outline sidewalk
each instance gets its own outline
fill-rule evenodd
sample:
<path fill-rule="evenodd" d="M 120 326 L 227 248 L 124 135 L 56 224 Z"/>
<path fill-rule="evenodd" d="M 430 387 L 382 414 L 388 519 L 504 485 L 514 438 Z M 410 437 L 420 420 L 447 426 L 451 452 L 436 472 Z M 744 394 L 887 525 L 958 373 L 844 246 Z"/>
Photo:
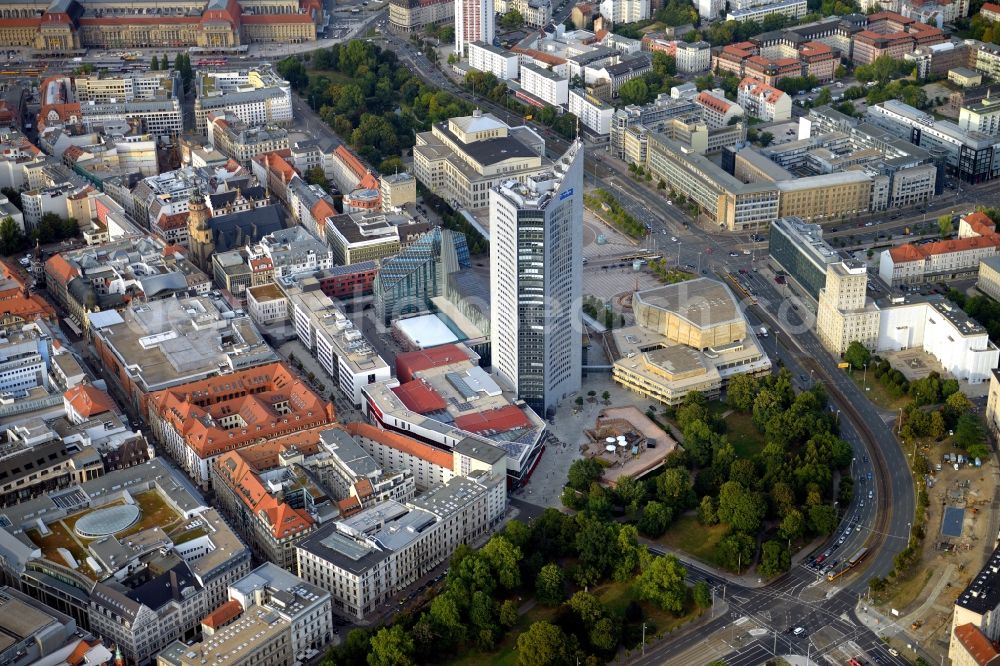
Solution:
<path fill-rule="evenodd" d="M 862 600 L 855 606 L 854 613 L 857 620 L 883 640 L 899 651 L 901 656 L 909 657 L 915 655 L 924 659 L 929 663 L 934 663 L 936 659 L 924 651 L 916 640 L 912 638 L 900 623 L 903 619 L 886 616 L 866 602 Z"/>

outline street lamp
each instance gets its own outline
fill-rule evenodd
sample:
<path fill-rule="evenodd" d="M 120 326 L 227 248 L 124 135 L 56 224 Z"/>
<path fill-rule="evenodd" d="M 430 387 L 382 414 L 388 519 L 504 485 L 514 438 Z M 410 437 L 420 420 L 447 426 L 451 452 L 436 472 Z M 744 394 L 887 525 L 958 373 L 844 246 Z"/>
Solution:
<path fill-rule="evenodd" d="M 867 372 L 867 363 L 864 364 L 863 382 L 863 386 L 865 391 L 867 392 L 866 378 Z"/>

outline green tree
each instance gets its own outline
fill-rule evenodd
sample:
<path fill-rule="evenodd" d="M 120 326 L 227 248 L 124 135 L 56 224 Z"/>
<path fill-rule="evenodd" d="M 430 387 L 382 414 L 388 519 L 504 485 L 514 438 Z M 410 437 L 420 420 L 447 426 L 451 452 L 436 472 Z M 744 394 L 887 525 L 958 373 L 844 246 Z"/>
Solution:
<path fill-rule="evenodd" d="M 649 101 L 650 94 L 648 86 L 643 78 L 638 77 L 630 80 L 621 85 L 619 89 L 619 96 L 622 103 L 628 105 L 634 104 L 639 105 L 644 104 Z"/>
<path fill-rule="evenodd" d="M 524 16 L 516 9 L 511 9 L 502 15 L 499 22 L 501 27 L 509 31 L 519 30 L 524 24 Z"/>
<path fill-rule="evenodd" d="M 617 480 L 614 491 L 620 505 L 628 512 L 633 513 L 637 511 L 639 507 L 646 497 L 646 486 L 643 482 L 625 474 Z"/>
<path fill-rule="evenodd" d="M 617 646 L 620 639 L 620 626 L 612 618 L 604 617 L 597 621 L 591 629 L 588 635 L 591 645 L 605 652 L 609 652 Z"/>
<path fill-rule="evenodd" d="M 953 231 L 953 223 L 950 215 L 940 215 L 937 221 L 940 235 L 943 239 L 949 237 Z"/>
<path fill-rule="evenodd" d="M 694 82 L 699 92 L 713 88 L 715 82 L 713 74 L 705 74 L 695 78 Z"/>
<path fill-rule="evenodd" d="M 401 624 L 395 624 L 390 627 L 380 629 L 370 640 L 370 651 L 367 657 L 367 663 L 371 666 L 408 666 L 415 663 L 412 658 L 414 650 L 413 640 Z"/>
<path fill-rule="evenodd" d="M 701 523 L 707 526 L 711 526 L 717 524 L 719 520 L 714 498 L 709 495 L 704 495 L 699 506 L 698 518 Z"/>
<path fill-rule="evenodd" d="M 662 503 L 655 501 L 649 501 L 643 509 L 638 523 L 638 527 L 641 533 L 646 536 L 652 538 L 657 538 L 665 533 L 669 525 L 672 520 L 673 514 L 671 509 Z"/>
<path fill-rule="evenodd" d="M 681 513 L 693 507 L 697 501 L 688 471 L 682 468 L 671 468 L 666 470 L 656 478 L 657 497 L 673 510 L 675 514 Z"/>
<path fill-rule="evenodd" d="M 154 55 L 151 60 L 150 66 L 150 70 L 153 71 L 158 71 L 159 69 L 159 62 L 157 56 Z"/>
<path fill-rule="evenodd" d="M 870 360 L 870 353 L 868 349 L 858 341 L 852 341 L 848 347 L 844 354 L 844 360 L 851 365 L 854 370 L 861 370 Z"/>
<path fill-rule="evenodd" d="M 499 618 L 501 625 L 508 629 L 513 627 L 518 622 L 519 616 L 517 605 L 513 600 L 506 600 L 500 605 Z"/>
<path fill-rule="evenodd" d="M 594 458 L 585 458 L 574 461 L 571 465 L 568 472 L 568 485 L 576 490 L 585 491 L 590 488 L 591 483 L 599 480 L 603 473 L 603 467 Z"/>
<path fill-rule="evenodd" d="M 756 533 L 759 529 L 766 510 L 766 505 L 760 495 L 749 491 L 737 482 L 730 481 L 723 484 L 720 489 L 718 514 L 720 521 L 730 525 L 736 530 L 748 533 Z"/>
<path fill-rule="evenodd" d="M 846 68 L 842 64 L 838 64 L 835 70 L 834 74 L 835 78 L 840 79 L 844 78 L 846 76 L 847 72 Z"/>
<path fill-rule="evenodd" d="M 569 600 L 567 604 L 576 614 L 585 627 L 592 627 L 597 621 L 606 616 L 606 609 L 600 600 L 592 593 L 585 591 L 577 591 Z"/>
<path fill-rule="evenodd" d="M 487 561 L 501 586 L 509 590 L 516 588 L 520 585 L 520 570 L 519 566 L 522 558 L 522 551 L 501 535 L 494 535 L 480 551 L 481 556 Z"/>
<path fill-rule="evenodd" d="M 770 540 L 763 544 L 762 549 L 761 560 L 757 568 L 758 572 L 763 576 L 770 577 L 789 570 L 790 566 L 790 555 L 784 543 L 778 541 Z"/>
<path fill-rule="evenodd" d="M 527 631 L 518 636 L 517 643 L 517 666 L 567 666 L 574 662 L 575 642 L 557 626 L 545 621 L 537 621 L 532 624 Z"/>
<path fill-rule="evenodd" d="M 710 587 L 706 581 L 700 580 L 693 586 L 693 598 L 696 604 L 701 608 L 709 608 L 712 604 L 712 596 Z"/>
<path fill-rule="evenodd" d="M 542 567 L 536 579 L 535 592 L 536 590 L 536 597 L 540 603 L 553 606 L 559 605 L 564 599 L 564 577 L 563 570 L 559 565 L 549 563 Z"/>
<path fill-rule="evenodd" d="M 431 603 L 429 615 L 434 627 L 440 636 L 449 643 L 454 644 L 464 639 L 466 628 L 462 620 L 462 611 L 456 594 L 449 590 L 435 597 Z"/>
<path fill-rule="evenodd" d="M 725 537 L 719 542 L 716 553 L 716 560 L 720 566 L 732 571 L 741 572 L 747 567 L 752 560 L 756 546 L 754 539 L 748 535 L 740 532 L 736 532 Z"/>
<path fill-rule="evenodd" d="M 614 580 L 621 582 L 631 580 L 639 566 L 641 557 L 641 550 L 638 544 L 638 529 L 632 525 L 623 525 L 618 534 L 618 556 L 614 567 L 613 576 Z"/>
<path fill-rule="evenodd" d="M 796 540 L 804 533 L 806 525 L 804 515 L 797 509 L 790 509 L 783 517 L 779 525 L 779 533 L 787 540 Z"/>
<path fill-rule="evenodd" d="M 532 529 L 522 521 L 515 519 L 511 519 L 505 526 L 503 532 L 503 536 L 511 543 L 523 552 L 528 545 L 532 537 Z"/>
<path fill-rule="evenodd" d="M 731 378 L 728 384 L 726 399 L 730 407 L 742 412 L 747 412 L 751 410 L 753 406 L 753 402 L 759 388 L 759 383 L 756 377 L 746 374 L 738 374 Z"/>
<path fill-rule="evenodd" d="M 947 430 L 945 421 L 942 413 L 939 409 L 930 414 L 930 423 L 928 429 L 928 435 L 939 441 L 944 438 Z"/>
<path fill-rule="evenodd" d="M 758 136 L 758 142 L 761 147 L 767 147 L 772 143 L 774 139 L 774 135 L 768 131 L 763 131 Z"/>
<path fill-rule="evenodd" d="M 25 245 L 25 237 L 21 230 L 14 220 L 8 216 L 0 223 L 0 255 L 8 256 L 19 252 Z"/>
<path fill-rule="evenodd" d="M 824 87 L 817 96 L 813 103 L 817 106 L 820 106 L 830 104 L 832 100 L 832 94 L 828 88 Z"/>
<path fill-rule="evenodd" d="M 329 186 L 329 182 L 322 167 L 316 166 L 307 170 L 305 176 L 306 182 L 311 185 L 317 185 L 324 190 L 328 190 Z"/>
<path fill-rule="evenodd" d="M 966 412 L 959 417 L 954 431 L 954 437 L 955 445 L 963 449 L 967 450 L 972 447 L 983 442 L 985 437 L 984 431 L 978 417 L 970 412 Z"/>
<path fill-rule="evenodd" d="M 831 506 L 827 504 L 816 504 L 809 507 L 809 523 L 810 527 L 814 533 L 822 535 L 830 534 L 836 529 L 837 523 L 837 514 L 835 509 Z"/>
<path fill-rule="evenodd" d="M 688 589 L 685 583 L 686 570 L 673 554 L 659 557 L 653 557 L 649 563 L 635 581 L 640 598 L 652 602 L 660 608 L 678 615 L 683 612 L 688 593 Z"/>

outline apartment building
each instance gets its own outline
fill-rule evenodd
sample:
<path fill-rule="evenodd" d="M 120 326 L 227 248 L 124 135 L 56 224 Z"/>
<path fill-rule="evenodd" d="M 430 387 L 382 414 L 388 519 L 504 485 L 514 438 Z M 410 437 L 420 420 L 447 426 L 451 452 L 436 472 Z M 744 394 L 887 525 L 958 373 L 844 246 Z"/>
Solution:
<path fill-rule="evenodd" d="M 612 119 L 615 111 L 614 107 L 595 96 L 588 93 L 583 88 L 571 88 L 568 92 L 568 111 L 580 119 L 580 124 L 599 137 L 607 137 L 610 133 Z"/>
<path fill-rule="evenodd" d="M 274 283 L 247 288 L 245 292 L 246 296 L 246 309 L 254 323 L 263 328 L 288 320 L 289 316 L 287 300 L 279 288 Z"/>
<path fill-rule="evenodd" d="M 392 174 L 382 175 L 379 180 L 382 197 L 382 209 L 386 212 L 401 208 L 407 204 L 415 204 L 417 199 L 416 178 L 410 173 L 403 172 Z"/>
<path fill-rule="evenodd" d="M 808 10 L 806 0 L 780 0 L 776 2 L 748 7 L 731 11 L 727 14 L 726 19 L 738 22 L 755 21 L 761 21 L 769 15 L 782 15 L 794 19 L 800 19 L 805 16 Z"/>
<path fill-rule="evenodd" d="M 648 19 L 650 15 L 650 0 L 602 0 L 599 5 L 600 15 L 613 24 L 631 23 Z"/>
<path fill-rule="evenodd" d="M 983 567 L 958 597 L 955 602 L 951 626 L 951 636 L 948 657 L 953 664 L 976 664 L 979 656 L 998 652 L 995 645 L 1000 639 L 1000 588 L 997 577 L 1000 572 L 1000 547 L 989 556 Z M 976 659 L 970 660 L 969 653 L 976 655 Z M 998 382 L 994 378 L 991 382 L 991 388 Z"/>
<path fill-rule="evenodd" d="M 816 323 L 817 336 L 826 349 L 836 356 L 843 354 L 851 342 L 857 341 L 869 349 L 877 349 L 879 336 L 879 310 L 867 296 L 867 270 L 863 263 L 851 261 L 838 261 L 827 265 L 825 286 L 820 290 Z"/>
<path fill-rule="evenodd" d="M 546 158 L 544 140 L 527 126 L 510 127 L 494 116 L 475 111 L 472 116 L 458 117 L 434 125 L 430 132 L 417 133 L 414 149 L 414 175 L 430 190 L 461 208 L 480 209 L 489 205 L 489 189 L 506 180 L 524 180 L 551 167 L 551 161 Z"/>
<path fill-rule="evenodd" d="M 390 378 L 391 373 L 388 365 L 369 344 L 364 336 L 322 290 L 316 277 L 309 277 L 297 282 L 282 283 L 281 287 L 288 299 L 290 313 L 297 336 L 324 369 L 337 383 L 338 387 L 353 404 L 359 407 L 362 403 L 362 389 L 369 384 Z"/>
<path fill-rule="evenodd" d="M 454 0 L 455 38 L 455 51 L 460 57 L 465 56 L 468 45 L 478 41 L 490 44 L 494 43 L 496 15 L 493 0 Z"/>
<path fill-rule="evenodd" d="M 469 66 L 474 69 L 491 73 L 500 80 L 511 80 L 519 78 L 519 56 L 515 53 L 477 40 L 469 45 L 468 50 Z"/>
<path fill-rule="evenodd" d="M 962 106 L 959 113 L 958 127 L 964 131 L 975 131 L 995 137 L 1000 136 L 1000 99 L 987 97 L 977 103 Z"/>
<path fill-rule="evenodd" d="M 569 82 L 568 78 L 559 75 L 549 69 L 537 66 L 531 63 L 523 63 L 520 68 L 520 89 L 517 93 L 518 97 L 537 106 L 560 106 L 568 104 L 568 96 Z"/>
<path fill-rule="evenodd" d="M 213 112 L 229 112 L 250 126 L 281 125 L 292 121 L 291 86 L 268 65 L 240 71 L 201 73 L 196 78 L 196 97 L 194 109 L 196 130 L 204 135 L 207 131 L 207 115 Z"/>
<path fill-rule="evenodd" d="M 791 116 L 791 110 L 792 104 L 791 97 L 782 91 L 748 76 L 740 82 L 737 93 L 737 103 L 750 115 L 769 122 L 790 120 Z"/>
<path fill-rule="evenodd" d="M 606 85 L 610 93 L 609 98 L 617 98 L 622 85 L 631 80 L 646 75 L 652 68 L 651 57 L 647 54 L 640 54 L 619 60 L 616 64 L 608 64 L 597 70 L 595 78 L 602 85 Z"/>

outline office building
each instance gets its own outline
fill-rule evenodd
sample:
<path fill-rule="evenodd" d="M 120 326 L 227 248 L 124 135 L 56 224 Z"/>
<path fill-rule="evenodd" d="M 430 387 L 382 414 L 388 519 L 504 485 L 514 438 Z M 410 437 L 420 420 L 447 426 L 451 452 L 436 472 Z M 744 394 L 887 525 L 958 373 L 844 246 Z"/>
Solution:
<path fill-rule="evenodd" d="M 843 354 L 851 342 L 857 341 L 870 350 L 877 348 L 879 333 L 879 310 L 867 295 L 867 270 L 863 263 L 844 260 L 827 264 L 826 282 L 819 295 L 816 325 L 817 336 L 826 349 L 835 355 Z"/>
<path fill-rule="evenodd" d="M 404 589 L 450 557 L 460 544 L 472 545 L 484 540 L 499 523 L 505 510 L 503 479 L 487 471 L 491 466 L 488 461 L 479 462 L 483 455 L 477 446 L 464 447 L 463 456 L 472 468 L 468 473 L 453 478 L 406 503 L 388 500 L 324 526 L 296 546 L 298 577 L 330 592 L 335 613 L 353 620 L 362 620 L 382 605 L 396 592 Z"/>
<path fill-rule="evenodd" d="M 519 78 L 519 56 L 515 53 L 477 40 L 468 46 L 469 67 L 480 71 L 492 73 L 497 79 L 506 81 Z"/>
<path fill-rule="evenodd" d="M 679 405 L 692 390 L 708 396 L 718 395 L 731 377 L 741 374 L 760 375 L 770 373 L 771 363 L 740 309 L 738 301 L 725 284 L 708 278 L 698 279 L 638 292 L 633 297 L 636 325 L 614 330 L 615 357 L 612 370 L 612 380 L 627 389 L 667 405 Z"/>
<path fill-rule="evenodd" d="M 677 42 L 675 55 L 677 71 L 683 73 L 695 73 L 707 71 L 710 67 L 711 59 L 711 47 L 707 42 L 703 41 L 693 42 L 694 43 L 682 42 Z"/>
<path fill-rule="evenodd" d="M 614 25 L 626 23 L 632 23 L 650 18 L 650 0 L 602 0 L 599 5 L 600 13 L 607 21 Z"/>
<path fill-rule="evenodd" d="M 290 147 L 287 130 L 276 126 L 259 126 L 249 125 L 233 112 L 226 110 L 208 113 L 206 124 L 208 143 L 225 156 L 235 160 L 245 167 L 249 167 L 252 157 L 258 154 L 287 149 Z"/>
<path fill-rule="evenodd" d="M 952 121 L 937 120 L 932 116 L 896 100 L 889 100 L 881 104 L 869 107 L 867 111 L 867 121 L 886 130 L 897 137 L 911 142 L 930 151 L 941 154 L 946 160 L 949 167 L 961 180 L 972 183 L 978 183 L 990 180 L 1000 174 L 1000 151 L 996 149 L 1000 139 L 974 129 L 964 130 Z"/>
<path fill-rule="evenodd" d="M 430 446 L 433 451 L 427 455 L 451 455 L 457 443 L 467 439 L 490 443 L 501 449 L 508 482 L 514 488 L 525 483 L 541 453 L 545 430 L 544 422 L 502 379 L 490 376 L 479 366 L 480 356 L 463 344 L 446 344 L 418 351 L 400 353 L 397 358 L 397 379 L 364 387 L 365 404 L 363 410 L 371 422 L 386 430 L 413 438 Z M 421 470 L 423 465 L 414 466 L 418 486 L 429 485 Z"/>
<path fill-rule="evenodd" d="M 6 523 L 0 535 L 0 564 L 7 579 L 22 592 L 74 619 L 78 627 L 103 638 L 108 645 L 116 645 L 126 662 L 143 666 L 152 662 L 156 654 L 172 641 L 193 639 L 204 613 L 225 601 L 228 586 L 249 572 L 250 553 L 214 508 L 207 507 L 191 494 L 169 466 L 154 460 L 114 472 L 5 509 Z M 75 543 L 64 556 L 44 537 L 54 535 L 68 543 Z"/>
<path fill-rule="evenodd" d="M 646 166 L 653 175 L 654 181 L 663 180 L 669 189 L 685 193 L 711 220 L 731 230 L 761 230 L 778 217 L 779 203 L 779 191 L 775 183 L 743 183 L 703 156 L 686 151 L 682 146 L 661 133 L 650 133 Z"/>
<path fill-rule="evenodd" d="M 273 268 L 275 278 L 305 275 L 332 268 L 333 264 L 333 253 L 331 248 L 300 226 L 295 226 L 277 230 L 261 238 L 259 243 L 247 246 L 248 260 L 252 263 L 266 259 Z"/>
<path fill-rule="evenodd" d="M 968 131 L 975 131 L 995 137 L 1000 135 L 1000 99 L 987 97 L 977 103 L 962 106 L 959 113 L 958 125 L 961 130 Z"/>
<path fill-rule="evenodd" d="M 400 209 L 407 204 L 415 204 L 417 199 L 416 179 L 411 173 L 404 172 L 392 174 L 383 175 L 379 180 L 382 197 L 382 209 L 387 212 Z"/>
<path fill-rule="evenodd" d="M 534 175 L 525 183 L 509 180 L 490 190 L 491 273 L 491 331 L 494 368 L 516 389 L 518 395 L 540 414 L 545 414 L 567 396 L 579 390 L 581 379 L 581 325 L 579 311 L 575 305 L 581 299 L 581 235 L 577 226 L 582 219 L 583 173 L 583 145 L 577 141 L 555 164 L 552 172 Z"/>
<path fill-rule="evenodd" d="M 370 384 L 390 378 L 391 374 L 388 365 L 370 345 L 364 336 L 322 290 L 316 277 L 309 277 L 299 281 L 287 281 L 280 284 L 288 299 L 289 311 L 297 337 L 316 359 L 351 403 L 357 406 L 362 404 L 362 388 Z"/>
<path fill-rule="evenodd" d="M 701 108 L 702 118 L 711 130 L 729 126 L 743 118 L 744 112 L 742 107 L 727 100 L 721 90 L 705 91 L 699 93 L 692 100 Z"/>
<path fill-rule="evenodd" d="M 769 231 L 768 253 L 771 266 L 784 272 L 786 277 L 799 293 L 807 294 L 818 303 L 820 292 L 826 284 L 827 266 L 840 260 L 840 256 L 822 237 L 822 227 L 817 224 L 808 224 L 798 218 L 783 217 L 772 222 Z"/>
<path fill-rule="evenodd" d="M 318 428 L 335 422 L 334 408 L 282 363 L 273 363 L 225 375 L 193 381 L 150 394 L 147 399 L 147 417 L 152 434 L 185 472 L 204 489 L 210 487 L 210 467 L 219 456 L 261 440 Z"/>
<path fill-rule="evenodd" d="M 726 19 L 738 22 L 753 21 L 761 21 L 768 16 L 776 14 L 789 17 L 791 19 L 800 19 L 806 15 L 808 9 L 806 0 L 781 0 L 777 2 L 752 6 L 732 11 L 726 15 Z"/>
<path fill-rule="evenodd" d="M 991 554 L 983 567 L 958 597 L 955 602 L 951 626 L 951 637 L 948 656 L 952 664 L 975 664 L 977 661 L 969 661 L 967 653 L 999 652 L 994 645 L 1000 640 L 1000 588 L 997 577 L 1000 572 L 1000 547 Z"/>
<path fill-rule="evenodd" d="M 778 216 L 785 217 L 799 217 L 807 220 L 851 217 L 868 211 L 872 196 L 873 178 L 863 171 L 847 171 L 842 172 L 782 180 L 775 183 L 780 195 Z"/>
<path fill-rule="evenodd" d="M 476 110 L 472 116 L 458 117 L 433 125 L 431 131 L 418 133 L 413 151 L 415 176 L 431 191 L 461 208 L 482 209 L 489 205 L 489 189 L 509 179 L 523 180 L 551 168 L 551 161 L 546 158 L 544 140 L 533 130 L 526 126 L 510 127 L 493 115 Z"/>
<path fill-rule="evenodd" d="M 196 130 L 206 134 L 208 114 L 214 112 L 229 112 L 250 126 L 279 125 L 292 121 L 291 85 L 281 78 L 269 65 L 240 71 L 201 73 L 196 77 L 196 97 L 194 110 Z"/>
<path fill-rule="evenodd" d="M 389 7 L 389 28 L 398 33 L 410 33 L 422 30 L 427 25 L 433 26 L 454 23 L 455 7 L 455 0 L 390 0 Z"/>
<path fill-rule="evenodd" d="M 981 260 L 978 269 L 977 280 L 976 285 L 977 289 L 995 300 L 1000 300 L 1000 256 L 994 256 Z"/>
<path fill-rule="evenodd" d="M 232 316 L 231 311 L 214 298 L 200 297 L 168 299 L 146 303 L 134 301 L 121 312 L 111 311 L 92 314 L 90 332 L 97 357 L 103 365 L 107 375 L 129 402 L 131 408 L 145 414 L 148 394 L 196 381 L 234 374 L 258 365 L 273 363 L 278 357 L 260 335 L 250 318 L 244 315 Z"/>
<path fill-rule="evenodd" d="M 270 666 L 292 666 L 295 661 L 292 646 L 291 623 L 269 608 L 251 606 L 230 624 L 216 630 L 212 630 L 213 616 L 206 617 L 208 631 L 200 642 L 193 642 L 189 645 L 176 640 L 157 655 L 156 666 L 203 666 L 201 662 L 239 666 L 256 666 L 266 664 Z"/>
<path fill-rule="evenodd" d="M 378 270 L 373 286 L 376 315 L 386 326 L 393 320 L 430 309 L 432 299 L 443 295 L 449 274 L 470 266 L 469 250 L 464 234 L 436 227 L 411 243 L 396 256 L 386 259 Z"/>
<path fill-rule="evenodd" d="M 492 44 L 495 36 L 495 20 L 496 16 L 492 0 L 454 0 L 455 36 L 455 52 L 460 56 L 465 56 L 467 47 L 474 42 L 483 42 L 487 44 Z"/>
<path fill-rule="evenodd" d="M 376 213 L 355 213 L 331 216 L 326 219 L 326 239 L 331 249 L 334 265 L 348 265 L 356 263 L 383 259 L 397 254 L 401 247 L 399 226 L 394 222 L 398 220 L 391 215 Z"/>

